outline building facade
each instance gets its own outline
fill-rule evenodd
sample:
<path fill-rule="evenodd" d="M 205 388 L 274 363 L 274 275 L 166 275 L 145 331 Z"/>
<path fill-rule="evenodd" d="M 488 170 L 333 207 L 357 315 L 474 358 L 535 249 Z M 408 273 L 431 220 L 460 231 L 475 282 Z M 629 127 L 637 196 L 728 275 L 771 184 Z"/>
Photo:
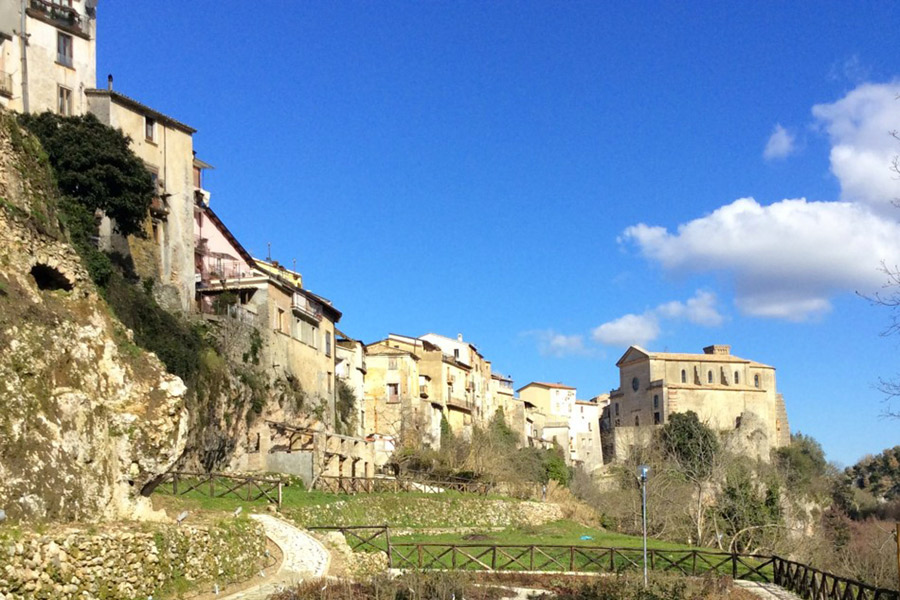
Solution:
<path fill-rule="evenodd" d="M 610 392 L 608 418 L 610 432 L 614 437 L 614 450 L 616 458 L 625 458 L 630 446 L 646 440 L 648 431 L 667 422 L 669 414 L 692 411 L 712 428 L 720 432 L 736 431 L 745 442 L 746 450 L 768 461 L 769 450 L 790 444 L 790 432 L 784 400 L 777 390 L 774 367 L 732 355 L 728 345 L 714 345 L 705 348 L 702 354 L 650 352 L 637 346 L 630 347 L 617 363 L 620 374 L 620 386 Z"/>
<path fill-rule="evenodd" d="M 85 114 L 88 110 L 85 91 L 96 86 L 96 0 L 6 0 L 0 4 L 0 106 L 22 113 L 37 113 L 48 111 L 68 116 Z"/>

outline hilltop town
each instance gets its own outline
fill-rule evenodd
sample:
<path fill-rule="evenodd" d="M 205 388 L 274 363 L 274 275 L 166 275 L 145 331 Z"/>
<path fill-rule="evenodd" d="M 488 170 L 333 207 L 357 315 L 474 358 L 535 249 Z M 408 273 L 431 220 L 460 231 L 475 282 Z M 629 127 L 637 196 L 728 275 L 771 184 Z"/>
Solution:
<path fill-rule="evenodd" d="M 524 445 L 560 448 L 567 463 L 594 473 L 607 463 L 626 458 L 630 447 L 644 440 L 673 413 L 691 410 L 719 431 L 741 430 L 754 454 L 768 461 L 769 450 L 789 444 L 790 435 L 785 404 L 777 390 L 774 367 L 732 355 L 729 346 L 713 345 L 696 354 L 653 353 L 633 345 L 619 360 L 620 380 L 612 391 L 584 398 L 563 382 L 532 381 L 520 387 L 463 335 L 387 333 L 383 339 L 366 343 L 339 328 L 343 312 L 327 296 L 329 291 L 307 289 L 301 273 L 270 258 L 252 257 L 215 210 L 211 192 L 204 188 L 204 172 L 211 167 L 193 147 L 194 128 L 115 89 L 112 74 L 102 88 L 96 87 L 96 2 L 32 2 L 23 12 L 9 4 L 0 15 L 0 30 L 5 36 L 0 47 L 0 104 L 9 110 L 26 113 L 49 111 L 65 116 L 89 114 L 126 134 L 151 176 L 155 192 L 142 237 L 120 235 L 110 217 L 101 214 L 97 248 L 129 257 L 140 278 L 155 282 L 154 296 L 163 307 L 191 318 L 205 320 L 229 338 L 234 356 L 252 354 L 255 363 L 267 366 L 268 385 L 283 381 L 302 402 L 304 409 L 286 416 L 283 410 L 271 410 L 251 424 L 230 457 L 230 469 L 279 471 L 297 475 L 310 482 L 320 475 L 370 476 L 384 469 L 396 447 L 412 443 L 438 449 L 443 427 L 465 438 L 500 412 Z M 24 22 L 27 44 L 20 29 Z"/>

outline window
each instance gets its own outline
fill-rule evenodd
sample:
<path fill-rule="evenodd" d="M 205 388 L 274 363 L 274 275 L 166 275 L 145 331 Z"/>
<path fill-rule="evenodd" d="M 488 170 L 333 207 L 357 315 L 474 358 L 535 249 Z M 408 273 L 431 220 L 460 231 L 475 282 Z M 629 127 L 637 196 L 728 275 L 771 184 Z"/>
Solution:
<path fill-rule="evenodd" d="M 69 89 L 62 86 L 58 86 L 58 108 L 57 110 L 58 114 L 65 116 L 70 116 L 73 114 L 72 99 L 72 90 Z"/>
<path fill-rule="evenodd" d="M 459 359 L 460 355 L 460 350 L 458 349 L 454 349 L 454 357 L 457 361 Z"/>
<path fill-rule="evenodd" d="M 276 308 L 276 315 L 275 330 L 283 333 L 283 324 L 285 311 L 280 308 Z"/>
<path fill-rule="evenodd" d="M 396 357 L 389 357 L 388 362 L 388 369 L 391 370 L 397 370 L 398 366 L 397 359 Z"/>
<path fill-rule="evenodd" d="M 682 383 L 686 383 L 686 370 L 682 369 L 681 372 L 681 381 Z"/>
<path fill-rule="evenodd" d="M 639 416 L 637 415 L 635 415 L 634 420 L 634 424 L 637 428 L 640 425 Z"/>
<path fill-rule="evenodd" d="M 619 416 L 619 405 L 620 404 L 616 403 L 614 405 L 614 411 L 616 416 Z"/>
<path fill-rule="evenodd" d="M 736 371 L 734 373 L 734 382 L 736 385 L 740 383 L 740 378 L 739 373 L 740 372 Z"/>
<path fill-rule="evenodd" d="M 661 424 L 661 413 L 659 412 L 654 412 L 654 424 L 657 425 Z"/>
<path fill-rule="evenodd" d="M 713 382 L 713 374 L 711 370 L 709 371 L 708 372 L 708 383 L 712 384 Z"/>
<path fill-rule="evenodd" d="M 638 391 L 639 387 L 639 379 L 635 376 L 632 380 L 632 388 L 634 391 Z"/>
<path fill-rule="evenodd" d="M 333 390 L 333 373 L 329 372 L 327 374 L 327 392 L 329 395 L 332 394 Z"/>
<path fill-rule="evenodd" d="M 388 383 L 387 388 L 388 402 L 399 402 L 399 383 Z"/>
<path fill-rule="evenodd" d="M 325 354 L 327 357 L 331 357 L 331 343 L 332 345 L 331 332 L 325 331 Z"/>
<path fill-rule="evenodd" d="M 147 141 L 155 142 L 156 138 L 156 120 L 151 117 L 145 117 L 145 137 Z"/>
<path fill-rule="evenodd" d="M 73 40 L 72 36 L 61 32 L 57 32 L 57 61 L 58 63 L 67 67 L 73 67 Z"/>
<path fill-rule="evenodd" d="M 621 424 L 621 420 L 620 419 L 616 419 L 615 421 L 615 425 L 618 426 L 622 425 Z"/>
<path fill-rule="evenodd" d="M 759 376 L 760 375 L 756 374 L 754 376 L 754 387 L 758 388 L 760 387 L 760 383 Z"/>
<path fill-rule="evenodd" d="M 654 410 L 659 408 L 659 397 L 658 395 L 654 395 L 653 398 L 653 406 Z"/>

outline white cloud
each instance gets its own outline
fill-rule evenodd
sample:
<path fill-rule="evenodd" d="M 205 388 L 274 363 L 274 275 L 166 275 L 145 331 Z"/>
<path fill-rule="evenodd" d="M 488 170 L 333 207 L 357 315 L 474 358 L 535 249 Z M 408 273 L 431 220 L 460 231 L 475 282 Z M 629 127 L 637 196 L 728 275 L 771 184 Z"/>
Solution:
<path fill-rule="evenodd" d="M 729 274 L 734 279 L 735 303 L 741 312 L 755 316 L 796 320 L 803 320 L 829 311 L 832 296 L 850 291 L 873 291 L 883 283 L 884 275 L 879 269 L 882 260 L 895 261 L 900 257 L 900 211 L 891 202 L 900 195 L 900 185 L 890 171 L 891 160 L 900 150 L 900 146 L 888 133 L 900 126 L 900 83 L 861 85 L 834 103 L 814 106 L 813 113 L 817 123 L 828 135 L 831 142 L 831 170 L 841 184 L 841 202 L 811 202 L 804 199 L 786 199 L 764 207 L 752 198 L 741 198 L 706 215 L 678 226 L 674 233 L 663 227 L 640 224 L 626 228 L 619 241 L 634 243 L 643 255 L 671 272 L 690 273 L 719 272 Z"/>
<path fill-rule="evenodd" d="M 619 318 L 602 324 L 592 330 L 592 338 L 602 344 L 612 346 L 646 345 L 658 337 L 660 329 L 657 317 L 649 312 L 642 315 L 627 314 Z"/>
<path fill-rule="evenodd" d="M 559 333 L 551 329 L 545 330 L 535 330 L 524 332 L 522 335 L 535 338 L 538 344 L 538 349 L 541 355 L 546 356 L 551 356 L 559 358 L 567 356 L 580 355 L 584 356 L 591 354 L 591 350 L 586 347 L 583 336 L 579 334 L 568 335 Z"/>
<path fill-rule="evenodd" d="M 780 124 L 776 124 L 775 128 L 770 136 L 763 153 L 764 159 L 769 160 L 784 158 L 794 153 L 796 149 L 795 144 L 795 136 L 788 131 Z"/>
<path fill-rule="evenodd" d="M 673 234 L 663 228 L 640 224 L 626 229 L 622 238 L 635 242 L 645 256 L 659 263 L 667 270 L 685 273 L 722 271 L 734 276 L 737 307 L 743 312 L 750 315 L 800 320 L 828 310 L 830 296 L 843 291 L 876 289 L 884 279 L 878 268 L 882 258 L 900 256 L 900 224 L 882 218 L 861 205 L 842 202 L 809 202 L 804 199 L 785 200 L 768 206 L 761 206 L 751 198 L 744 198 L 718 209 L 711 214 L 682 225 Z"/>
<path fill-rule="evenodd" d="M 889 133 L 900 127 L 900 83 L 885 84 L 862 84 L 837 102 L 813 106 L 812 112 L 818 125 L 826 131 L 832 144 L 830 156 L 832 172 L 841 183 L 841 200 L 863 203 L 892 218 L 897 218 L 897 209 L 892 203 L 900 194 L 900 186 L 890 170 L 891 162 L 900 150 L 896 141 Z"/>
<path fill-rule="evenodd" d="M 719 326 L 725 320 L 716 307 L 717 300 L 715 294 L 707 291 L 698 290 L 693 297 L 684 302 L 673 301 L 662 304 L 641 314 L 628 314 L 600 325 L 592 330 L 592 338 L 599 343 L 610 346 L 646 345 L 658 338 L 661 332 L 661 321 L 666 320 L 686 320 L 694 324 L 709 327 Z"/>

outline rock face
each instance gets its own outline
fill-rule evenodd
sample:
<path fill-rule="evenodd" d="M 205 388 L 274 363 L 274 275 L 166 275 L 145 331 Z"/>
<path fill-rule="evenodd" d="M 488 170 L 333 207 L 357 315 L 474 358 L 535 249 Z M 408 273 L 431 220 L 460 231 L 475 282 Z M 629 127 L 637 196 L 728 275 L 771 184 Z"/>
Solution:
<path fill-rule="evenodd" d="M 114 317 L 93 286 L 79 258 L 60 229 L 55 212 L 56 194 L 48 166 L 35 142 L 19 130 L 10 115 L 0 112 L 0 383 L 0 506 L 12 520 L 46 519 L 65 520 L 93 520 L 133 515 L 148 506 L 138 493 L 145 484 L 168 469 L 184 450 L 187 425 L 184 383 L 167 372 L 155 356 L 145 353 L 132 343 L 130 333 Z"/>

